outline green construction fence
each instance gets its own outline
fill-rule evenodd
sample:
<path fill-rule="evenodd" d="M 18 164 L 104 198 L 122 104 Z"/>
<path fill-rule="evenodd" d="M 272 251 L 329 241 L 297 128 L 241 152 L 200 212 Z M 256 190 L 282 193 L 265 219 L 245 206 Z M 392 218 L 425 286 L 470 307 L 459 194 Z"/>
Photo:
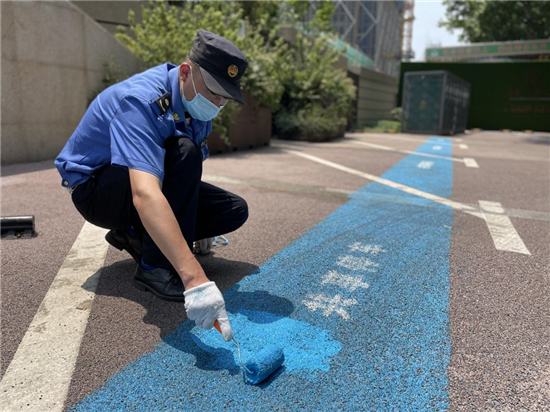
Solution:
<path fill-rule="evenodd" d="M 523 62 L 480 62 L 458 63 L 401 63 L 401 69 L 398 103 L 401 107 L 401 97 L 404 73 L 418 71 L 445 70 L 457 76 L 470 83 L 471 88 L 467 127 L 491 130 L 509 129 L 518 130 L 550 131 L 550 62 L 546 61 Z"/>

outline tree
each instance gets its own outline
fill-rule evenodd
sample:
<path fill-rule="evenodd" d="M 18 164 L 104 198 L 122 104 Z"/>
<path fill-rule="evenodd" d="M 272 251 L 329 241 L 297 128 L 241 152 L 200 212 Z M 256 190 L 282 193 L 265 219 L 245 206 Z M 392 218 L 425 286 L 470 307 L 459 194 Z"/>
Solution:
<path fill-rule="evenodd" d="M 483 42 L 540 39 L 550 38 L 550 1 L 507 1 L 443 0 L 446 7 L 446 20 L 440 21 L 439 25 L 446 28 L 451 32 L 456 29 L 463 30 L 458 39 L 467 42 Z"/>
<path fill-rule="evenodd" d="M 230 40 L 246 54 L 249 64 L 240 85 L 253 96 L 257 105 L 270 108 L 274 111 L 273 123 L 278 134 L 290 138 L 323 139 L 336 136 L 341 128 L 346 124 L 355 90 L 352 80 L 348 78 L 345 70 L 333 68 L 338 56 L 329 46 L 329 38 L 322 33 L 330 21 L 334 7 L 331 2 L 324 2 L 309 21 L 300 21 L 307 34 L 298 33 L 296 45 L 289 45 L 279 33 L 279 22 L 281 14 L 289 13 L 290 21 L 297 22 L 306 17 L 308 2 L 300 1 L 293 2 L 199 1 L 171 2 L 156 1 L 142 4 L 142 21 L 138 23 L 133 12 L 128 13 L 129 28 L 120 28 L 117 38 L 145 62 L 149 67 L 166 62 L 180 63 L 190 49 L 197 30 L 201 28 L 212 31 Z M 228 128 L 233 122 L 239 106 L 230 101 L 213 122 L 214 131 L 227 143 Z"/>
<path fill-rule="evenodd" d="M 232 42 L 244 52 L 248 59 L 249 65 L 241 81 L 241 86 L 253 96 L 257 105 L 277 109 L 283 92 L 283 87 L 278 80 L 278 61 L 286 58 L 288 48 L 284 43 L 284 39 L 278 38 L 276 28 L 259 33 L 243 16 L 243 10 L 237 2 L 204 1 L 198 2 L 170 2 L 152 1 L 142 3 L 142 21 L 138 23 L 132 10 L 128 14 L 129 28 L 121 27 L 116 37 L 149 66 L 170 62 L 179 64 L 189 52 L 198 29 L 206 29 L 224 37 Z M 214 131 L 227 143 L 228 129 L 241 107 L 230 100 L 213 122 Z M 257 12 L 257 20 L 264 21 L 263 12 Z M 246 27 L 246 36 L 241 32 Z"/>

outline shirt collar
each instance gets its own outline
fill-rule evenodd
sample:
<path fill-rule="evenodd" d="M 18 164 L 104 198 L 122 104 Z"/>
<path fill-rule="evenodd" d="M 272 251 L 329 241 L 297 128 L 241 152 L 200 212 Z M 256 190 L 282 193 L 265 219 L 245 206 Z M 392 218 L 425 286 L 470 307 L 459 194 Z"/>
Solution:
<path fill-rule="evenodd" d="M 180 90 L 179 83 L 179 66 L 175 66 L 174 68 L 170 69 L 168 74 L 170 87 L 171 87 L 172 103 L 172 111 L 180 118 L 175 121 L 180 122 L 185 120 L 183 104 L 181 100 Z"/>

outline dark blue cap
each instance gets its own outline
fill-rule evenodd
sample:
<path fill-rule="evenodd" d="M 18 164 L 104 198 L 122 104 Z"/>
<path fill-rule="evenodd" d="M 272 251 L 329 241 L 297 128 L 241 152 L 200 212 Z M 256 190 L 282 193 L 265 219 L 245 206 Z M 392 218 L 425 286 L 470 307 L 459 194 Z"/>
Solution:
<path fill-rule="evenodd" d="M 244 99 L 240 88 L 239 81 L 247 68 L 248 62 L 244 54 L 231 42 L 226 39 L 211 32 L 203 30 L 199 30 L 193 45 L 189 56 L 190 60 L 199 67 L 205 83 L 208 89 L 213 93 L 238 102 L 244 105 Z"/>

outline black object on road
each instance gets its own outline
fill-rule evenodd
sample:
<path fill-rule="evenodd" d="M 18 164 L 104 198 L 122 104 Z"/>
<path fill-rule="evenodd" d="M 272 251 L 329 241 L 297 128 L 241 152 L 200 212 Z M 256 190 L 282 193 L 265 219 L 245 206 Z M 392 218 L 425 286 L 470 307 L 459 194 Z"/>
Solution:
<path fill-rule="evenodd" d="M 1 217 L 1 237 L 7 239 L 32 238 L 35 234 L 35 219 L 34 215 L 29 215 L 27 216 L 21 216 Z"/>

